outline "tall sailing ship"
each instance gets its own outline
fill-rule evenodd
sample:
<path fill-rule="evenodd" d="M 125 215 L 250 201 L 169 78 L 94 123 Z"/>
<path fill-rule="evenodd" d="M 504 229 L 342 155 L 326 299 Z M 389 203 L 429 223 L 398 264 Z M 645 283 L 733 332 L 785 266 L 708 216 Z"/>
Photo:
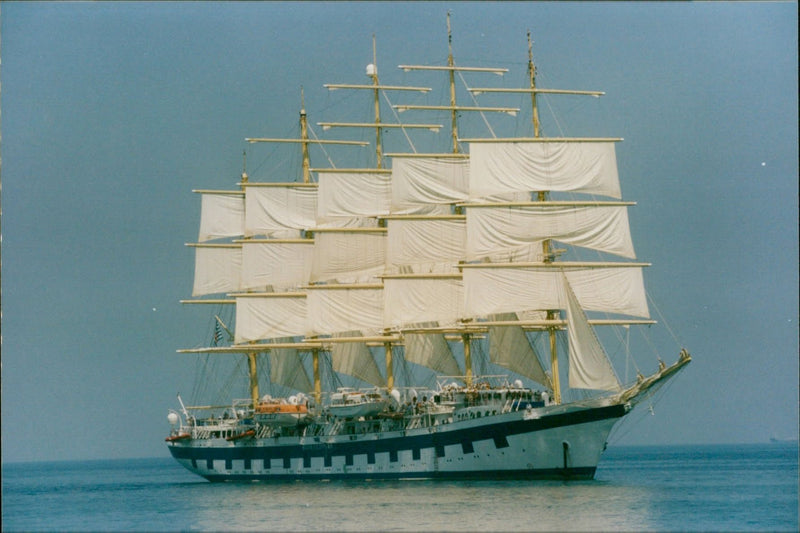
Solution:
<path fill-rule="evenodd" d="M 448 19 L 449 58 L 445 66 L 400 65 L 403 70 L 439 70 L 449 75 L 450 105 L 393 105 L 393 112 L 415 109 L 449 113 L 453 149 L 448 153 L 382 153 L 382 134 L 387 128 L 439 130 L 443 125 L 382 122 L 380 96 L 430 88 L 381 85 L 374 62 L 366 68 L 371 84 L 327 85 L 328 89 L 371 91 L 374 97 L 374 123 L 319 123 L 324 128 L 374 128 L 376 168 L 362 169 L 310 168 L 309 145 L 367 143 L 313 139 L 303 108 L 298 139 L 250 138 L 248 142 L 296 142 L 302 149 L 302 177 L 293 183 L 255 183 L 243 172 L 238 191 L 195 191 L 202 196 L 199 242 L 192 245 L 196 256 L 193 299 L 184 302 L 214 307 L 211 345 L 179 351 L 199 354 L 213 371 L 217 360 L 234 358 L 242 364 L 250 396 L 207 405 L 181 405 L 167 416 L 172 429 L 166 440 L 171 454 L 184 467 L 209 480 L 377 478 L 592 478 L 612 427 L 691 360 L 685 349 L 670 367 L 660 361 L 656 372 L 622 384 L 594 328 L 652 325 L 643 280 L 644 263 L 635 262 L 626 209 L 634 203 L 622 201 L 615 152 L 616 138 L 545 137 L 540 134 L 537 97 L 543 93 L 600 96 L 600 92 L 538 89 L 528 35 L 528 88 L 468 88 L 472 95 L 497 91 L 531 96 L 533 137 L 460 139 L 457 120 L 463 112 L 515 114 L 514 108 L 457 105 L 455 80 L 464 72 L 505 73 L 505 69 L 455 66 Z M 613 261 L 568 260 L 569 253 L 558 244 L 620 259 Z"/>

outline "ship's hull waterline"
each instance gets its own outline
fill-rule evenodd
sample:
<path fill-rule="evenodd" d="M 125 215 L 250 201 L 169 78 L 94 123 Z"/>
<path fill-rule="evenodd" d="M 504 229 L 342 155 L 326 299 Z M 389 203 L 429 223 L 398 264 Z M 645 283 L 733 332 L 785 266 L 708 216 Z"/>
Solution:
<path fill-rule="evenodd" d="M 332 437 L 284 437 L 230 441 L 224 439 L 184 440 L 169 443 L 169 449 L 175 459 L 189 470 L 211 481 L 326 479 L 456 479 L 460 478 L 523 479 L 592 479 L 609 434 L 615 423 L 631 409 L 623 403 L 608 406 L 571 409 L 541 416 L 534 409 L 428 427 L 391 432 L 336 435 Z"/>

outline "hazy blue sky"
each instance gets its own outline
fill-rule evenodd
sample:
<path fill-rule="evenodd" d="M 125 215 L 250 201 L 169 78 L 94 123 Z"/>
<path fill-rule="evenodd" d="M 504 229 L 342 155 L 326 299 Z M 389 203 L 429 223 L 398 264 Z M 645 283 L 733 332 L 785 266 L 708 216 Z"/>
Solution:
<path fill-rule="evenodd" d="M 191 293 L 192 253 L 182 244 L 196 240 L 199 201 L 192 188 L 233 189 L 239 176 L 245 136 L 290 136 L 296 129 L 300 85 L 304 86 L 309 120 L 346 120 L 351 97 L 323 90 L 323 83 L 361 83 L 372 56 L 372 33 L 377 34 L 379 70 L 383 83 L 424 85 L 418 75 L 397 70 L 399 64 L 444 64 L 446 57 L 445 13 L 451 8 L 456 63 L 511 68 L 507 86 L 523 85 L 527 55 L 525 31 L 533 31 L 540 86 L 607 91 L 603 99 L 547 99 L 546 134 L 624 136 L 618 154 L 624 197 L 639 202 L 630 212 L 638 258 L 654 264 L 645 274 L 651 296 L 694 361 L 649 414 L 619 437 L 617 444 L 750 442 L 798 435 L 798 212 L 797 3 L 240 3 L 1 3 L 2 49 L 2 461 L 165 456 L 166 412 L 176 404 L 175 392 L 191 390 L 192 356 L 175 354 L 175 349 L 202 343 L 206 321 L 177 302 Z M 291 167 L 272 171 L 269 148 L 248 148 L 248 169 L 255 180 L 285 180 L 293 177 Z M 663 353 L 672 362 L 678 351 L 669 345 Z"/>

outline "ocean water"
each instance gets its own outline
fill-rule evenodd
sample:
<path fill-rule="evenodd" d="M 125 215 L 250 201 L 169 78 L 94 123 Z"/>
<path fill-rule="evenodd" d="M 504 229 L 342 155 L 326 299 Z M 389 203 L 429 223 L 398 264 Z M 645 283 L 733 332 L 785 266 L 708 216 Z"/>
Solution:
<path fill-rule="evenodd" d="M 755 445 L 658 447 L 611 447 L 606 451 L 593 481 L 574 482 L 490 481 L 402 481 L 235 483 L 212 484 L 192 475 L 169 458 L 106 461 L 4 464 L 2 474 L 2 531 L 538 531 L 798 531 L 798 443 Z"/>

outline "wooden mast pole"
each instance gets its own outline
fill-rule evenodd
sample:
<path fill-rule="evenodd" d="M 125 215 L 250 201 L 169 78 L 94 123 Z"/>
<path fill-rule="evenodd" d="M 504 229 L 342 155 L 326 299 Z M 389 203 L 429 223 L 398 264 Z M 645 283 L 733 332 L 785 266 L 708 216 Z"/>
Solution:
<path fill-rule="evenodd" d="M 534 129 L 534 137 L 540 137 L 540 127 L 537 102 L 536 100 L 535 81 L 535 66 L 533 62 L 532 49 L 532 42 L 530 34 L 530 31 L 527 32 L 528 44 L 528 54 L 529 58 L 528 65 L 528 70 L 531 93 L 533 125 Z"/>
<path fill-rule="evenodd" d="M 376 139 L 376 165 L 379 169 L 383 168 L 382 155 L 382 141 L 381 137 L 382 133 L 380 113 L 379 90 L 379 84 L 376 54 L 376 38 L 374 33 L 373 36 L 373 54 L 372 71 L 367 73 L 372 79 L 373 87 L 375 121 Z"/>
<path fill-rule="evenodd" d="M 450 22 L 450 13 L 448 10 L 447 17 L 448 47 L 448 67 L 450 67 L 449 71 L 450 93 L 451 119 L 451 130 L 453 147 L 452 149 L 453 153 L 459 153 L 458 144 L 457 112 L 456 107 L 455 75 L 454 62 L 452 50 L 452 38 Z"/>
<path fill-rule="evenodd" d="M 253 408 L 255 408 L 259 400 L 260 394 L 259 390 L 258 377 L 257 355 L 254 351 L 250 353 L 247 353 L 249 378 L 250 397 L 253 404 Z M 243 151 L 243 170 L 241 176 L 241 186 L 242 190 L 245 190 L 248 179 L 248 175 L 246 171 L 246 151 Z"/>
<path fill-rule="evenodd" d="M 550 347 L 551 380 L 553 388 L 553 399 L 556 404 L 561 404 L 561 392 L 557 345 L 556 326 L 547 327 Z M 536 70 L 533 62 L 532 47 L 532 42 L 529 30 L 527 34 L 528 44 L 528 70 L 531 93 L 533 125 L 534 129 L 534 137 L 539 138 L 541 134 L 537 102 L 535 88 L 536 88 L 535 79 Z M 543 239 L 542 246 L 543 262 L 549 263 L 555 259 L 551 252 L 551 239 Z M 553 310 L 547 310 L 546 320 L 555 320 L 557 311 Z M 537 195 L 539 201 L 543 202 L 547 200 L 547 191 L 539 191 Z"/>
<path fill-rule="evenodd" d="M 321 379 L 319 359 L 319 349 L 315 348 L 312 351 L 312 365 L 313 369 L 314 391 L 315 402 L 317 406 L 321 406 Z"/>
<path fill-rule="evenodd" d="M 310 167 L 308 147 L 307 117 L 304 105 L 304 92 L 301 85 L 301 99 L 300 122 L 302 146 L 302 161 L 303 183 L 310 183 Z"/>

